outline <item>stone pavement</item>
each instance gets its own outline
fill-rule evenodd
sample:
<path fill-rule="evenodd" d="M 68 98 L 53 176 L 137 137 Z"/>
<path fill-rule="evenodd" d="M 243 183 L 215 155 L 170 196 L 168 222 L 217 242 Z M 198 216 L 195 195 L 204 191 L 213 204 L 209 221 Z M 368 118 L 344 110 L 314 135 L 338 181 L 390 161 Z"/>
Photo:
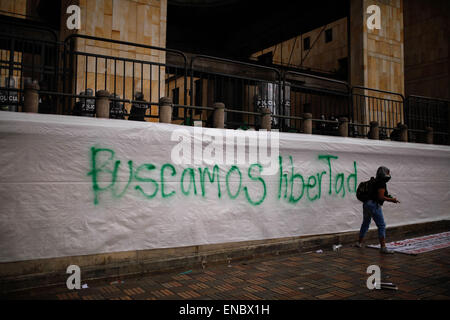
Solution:
<path fill-rule="evenodd" d="M 338 253 L 328 249 L 321 253 L 313 252 L 267 256 L 246 261 L 233 262 L 229 264 L 206 265 L 205 269 L 187 270 L 123 278 L 123 283 L 110 284 L 116 279 L 91 281 L 87 282 L 89 288 L 71 291 L 64 287 L 41 288 L 18 293 L 9 294 L 5 299 L 35 299 L 68 300 L 76 299 L 89 300 L 105 299 L 120 300 L 169 300 L 176 299 L 237 300 L 280 299 L 284 300 L 299 299 L 417 299 L 450 300 L 450 248 L 442 249 L 414 256 L 402 254 L 382 255 L 376 249 L 345 246 Z M 366 286 L 366 281 L 369 275 L 365 272 L 369 265 L 377 265 L 381 267 L 382 281 L 391 282 L 398 286 L 398 290 L 369 290 Z"/>

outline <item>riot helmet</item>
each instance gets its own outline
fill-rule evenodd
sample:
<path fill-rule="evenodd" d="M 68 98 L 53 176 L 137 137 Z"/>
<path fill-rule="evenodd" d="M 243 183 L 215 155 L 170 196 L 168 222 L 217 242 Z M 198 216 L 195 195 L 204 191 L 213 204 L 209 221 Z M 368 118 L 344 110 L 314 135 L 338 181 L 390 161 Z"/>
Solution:
<path fill-rule="evenodd" d="M 383 166 L 379 167 L 376 174 L 376 178 L 377 180 L 382 181 L 386 183 L 391 179 L 390 170 L 386 167 Z"/>

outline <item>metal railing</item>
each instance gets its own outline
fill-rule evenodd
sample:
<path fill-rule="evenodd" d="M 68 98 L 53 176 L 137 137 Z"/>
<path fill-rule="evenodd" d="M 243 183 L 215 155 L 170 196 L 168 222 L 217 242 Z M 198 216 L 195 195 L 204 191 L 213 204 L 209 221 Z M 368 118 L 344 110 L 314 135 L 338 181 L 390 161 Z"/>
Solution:
<path fill-rule="evenodd" d="M 187 101 L 187 57 L 183 52 L 175 50 L 117 40 L 106 39 L 84 35 L 73 34 L 66 38 L 64 42 L 64 93 L 72 92 L 84 94 L 105 90 L 110 92 L 115 102 L 123 103 L 126 110 L 139 112 L 139 117 L 150 117 L 157 118 L 159 101 L 164 96 L 168 96 L 171 89 L 170 83 L 177 89 L 180 85 L 185 88 L 182 94 L 184 101 Z M 181 58 L 181 65 L 170 64 L 166 62 L 165 54 L 169 52 Z M 83 44 L 86 48 L 93 45 L 98 53 L 93 53 L 94 50 L 80 50 Z M 132 58 L 128 53 L 130 49 L 143 59 Z M 76 103 L 72 101 L 69 106 L 73 107 L 64 110 L 69 113 Z M 134 104 L 134 108 L 129 104 Z"/>
<path fill-rule="evenodd" d="M 283 82 L 285 88 L 290 87 L 290 113 L 284 115 L 288 116 L 293 115 L 285 120 L 288 125 L 286 131 L 293 132 L 303 132 L 302 121 L 304 114 L 310 114 L 314 123 L 312 130 L 314 134 L 331 135 L 338 135 L 338 119 L 344 117 L 351 118 L 350 98 L 350 86 L 346 82 L 299 72 L 287 71 L 284 75 Z"/>
<path fill-rule="evenodd" d="M 360 86 L 353 86 L 351 89 L 353 112 L 353 121 L 366 126 L 360 126 L 358 130 L 361 135 L 368 135 L 368 128 L 371 122 L 377 122 L 380 130 L 380 140 L 388 139 L 397 127 L 399 123 L 404 123 L 404 112 L 403 108 L 405 99 L 402 94 L 381 90 L 368 88 Z"/>
<path fill-rule="evenodd" d="M 258 109 L 269 108 L 273 114 L 279 114 L 281 106 L 281 74 L 279 70 L 274 68 L 243 62 L 203 55 L 195 55 L 191 60 L 189 72 L 190 80 L 190 105 L 203 106 L 210 106 L 215 102 L 220 101 L 227 106 L 225 124 L 227 128 L 259 128 L 260 120 L 256 113 L 259 115 Z M 206 117 L 206 122 L 210 124 L 212 114 L 202 112 L 201 117 Z M 191 119 L 195 119 L 199 112 L 191 112 Z"/>
<path fill-rule="evenodd" d="M 449 144 L 450 122 L 450 100 L 440 99 L 418 96 L 411 95 L 406 98 L 405 105 L 405 122 L 411 131 L 410 138 L 411 142 L 424 142 L 424 134 L 427 130 L 427 128 L 432 128 L 434 136 L 435 143 L 440 144 Z"/>
<path fill-rule="evenodd" d="M 23 107 L 23 96 L 25 85 L 31 82 L 38 82 L 40 86 L 39 112 L 48 113 L 95 116 L 95 94 L 99 89 L 110 92 L 110 117 L 143 121 L 149 117 L 158 122 L 160 98 L 169 96 L 173 102 L 173 123 L 191 125 L 196 121 L 201 121 L 211 127 L 215 101 L 225 103 L 225 128 L 260 129 L 263 108 L 270 109 L 273 128 L 288 132 L 304 132 L 305 116 L 312 121 L 312 134 L 341 135 L 340 122 L 348 122 L 348 137 L 369 137 L 371 124 L 377 121 L 380 139 L 398 139 L 399 123 L 408 125 L 410 142 L 424 142 L 431 126 L 435 143 L 449 144 L 449 101 L 417 96 L 404 97 L 397 93 L 350 85 L 346 82 L 294 71 L 283 72 L 276 68 L 202 55 L 193 56 L 190 60 L 181 51 L 83 35 L 71 35 L 62 42 L 45 41 L 22 38 L 6 34 L 0 34 L 0 71 L 4 82 L 0 82 L 0 106 L 2 110 L 20 111 Z M 177 57 L 167 62 L 167 53 Z M 132 57 L 127 55 L 129 51 L 137 53 Z"/>
<path fill-rule="evenodd" d="M 0 109 L 14 111 L 18 111 L 21 105 L 23 98 L 23 92 L 25 84 L 37 81 L 42 89 L 54 92 L 58 92 L 58 87 L 60 55 L 60 43 L 53 41 L 30 39 L 3 33 L 0 33 Z M 41 109 L 40 112 L 47 113 L 56 113 L 56 105 L 53 103 L 45 103 L 46 107 Z"/>

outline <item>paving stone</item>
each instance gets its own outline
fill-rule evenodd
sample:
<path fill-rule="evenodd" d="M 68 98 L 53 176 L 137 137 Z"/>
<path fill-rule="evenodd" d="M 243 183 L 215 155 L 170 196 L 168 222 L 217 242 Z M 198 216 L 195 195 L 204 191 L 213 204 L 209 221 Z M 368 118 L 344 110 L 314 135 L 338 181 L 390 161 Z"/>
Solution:
<path fill-rule="evenodd" d="M 89 288 L 77 291 L 61 287 L 42 288 L 24 291 L 8 295 L 6 299 L 83 300 L 97 300 L 106 299 L 119 300 L 198 299 L 207 300 L 252 299 L 293 299 L 300 300 L 311 299 L 343 299 L 356 300 L 369 299 L 450 300 L 450 248 L 433 251 L 414 256 L 401 254 L 381 255 L 378 250 L 343 247 L 338 255 L 334 252 L 325 250 L 322 254 L 307 253 L 267 256 L 253 260 L 227 265 L 212 265 L 205 269 L 196 269 L 188 274 L 173 273 L 169 272 L 155 275 L 148 274 L 125 279 L 123 283 L 110 285 L 112 281 L 96 281 L 88 282 Z M 370 290 L 366 288 L 367 267 L 373 264 L 381 266 L 382 280 L 398 285 L 399 290 Z"/>

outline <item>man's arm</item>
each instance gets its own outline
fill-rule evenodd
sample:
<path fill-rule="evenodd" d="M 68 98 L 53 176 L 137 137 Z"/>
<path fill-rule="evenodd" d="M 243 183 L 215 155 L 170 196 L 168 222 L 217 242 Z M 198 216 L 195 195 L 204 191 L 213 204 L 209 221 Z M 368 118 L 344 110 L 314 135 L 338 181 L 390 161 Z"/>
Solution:
<path fill-rule="evenodd" d="M 380 188 L 379 190 L 378 188 L 378 199 L 381 201 L 386 201 L 395 203 L 399 203 L 399 201 L 395 198 L 390 197 L 386 197 L 385 194 L 386 190 L 384 188 Z"/>

